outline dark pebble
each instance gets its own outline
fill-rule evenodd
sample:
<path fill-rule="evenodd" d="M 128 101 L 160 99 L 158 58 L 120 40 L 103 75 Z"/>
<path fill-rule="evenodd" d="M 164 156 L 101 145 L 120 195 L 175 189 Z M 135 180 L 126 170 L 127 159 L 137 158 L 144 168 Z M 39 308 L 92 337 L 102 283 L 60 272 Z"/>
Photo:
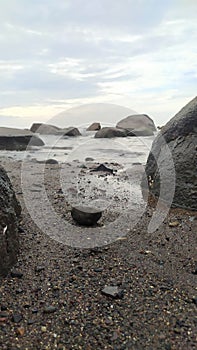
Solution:
<path fill-rule="evenodd" d="M 103 270 L 103 268 L 94 268 L 94 272 L 102 272 Z"/>
<path fill-rule="evenodd" d="M 22 278 L 23 277 L 23 273 L 17 270 L 12 270 L 11 273 L 11 277 L 14 278 Z"/>
<path fill-rule="evenodd" d="M 45 268 L 45 266 L 41 265 L 39 265 L 35 267 L 35 272 L 40 272 L 44 270 Z"/>
<path fill-rule="evenodd" d="M 53 313 L 57 311 L 57 308 L 54 306 L 48 306 L 44 308 L 43 312 L 46 314 L 48 314 Z"/>
<path fill-rule="evenodd" d="M 192 301 L 197 307 L 197 297 L 194 297 L 193 296 Z"/>
<path fill-rule="evenodd" d="M 23 318 L 24 317 L 20 314 L 14 314 L 12 317 L 12 321 L 15 323 L 19 323 Z"/>

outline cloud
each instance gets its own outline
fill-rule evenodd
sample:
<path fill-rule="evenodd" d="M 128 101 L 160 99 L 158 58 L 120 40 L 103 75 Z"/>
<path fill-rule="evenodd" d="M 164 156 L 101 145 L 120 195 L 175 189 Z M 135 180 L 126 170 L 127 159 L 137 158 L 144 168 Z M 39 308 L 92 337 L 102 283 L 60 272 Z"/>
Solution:
<path fill-rule="evenodd" d="M 1 3 L 0 22 L 0 49 L 1 53 L 0 68 L 0 92 L 1 96 L 0 115 L 12 115 L 33 118 L 44 118 L 45 113 L 49 116 L 67 108 L 87 103 L 116 103 L 154 115 L 157 120 L 166 120 L 184 104 L 191 97 L 195 94 L 197 67 L 197 55 L 194 49 L 197 39 L 197 24 L 195 19 L 196 1 L 188 0 L 167 0 L 163 2 L 156 0 L 125 0 L 121 1 L 103 0 L 95 0 L 91 1 L 83 0 L 42 0 L 38 1 L 14 0 L 8 0 Z"/>

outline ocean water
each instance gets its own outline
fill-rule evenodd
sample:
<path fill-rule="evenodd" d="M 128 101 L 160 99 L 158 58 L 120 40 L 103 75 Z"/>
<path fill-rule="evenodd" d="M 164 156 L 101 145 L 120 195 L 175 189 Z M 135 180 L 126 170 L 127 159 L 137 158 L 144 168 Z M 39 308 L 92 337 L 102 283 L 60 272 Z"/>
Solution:
<path fill-rule="evenodd" d="M 61 163 L 77 161 L 82 163 L 85 162 L 86 158 L 91 158 L 96 162 L 100 163 L 109 162 L 107 163 L 115 162 L 120 164 L 125 168 L 129 168 L 137 163 L 145 165 L 148 155 L 150 151 L 154 136 L 148 137 L 131 137 L 107 139 L 98 139 L 94 138 L 94 132 L 88 132 L 84 130 L 80 130 L 83 136 L 75 137 L 63 137 L 52 135 L 39 135 L 46 145 L 42 147 L 30 147 L 25 151 L 0 151 L 0 157 L 4 157 L 16 160 L 35 159 L 39 161 L 43 161 L 47 159 L 55 159 Z"/>

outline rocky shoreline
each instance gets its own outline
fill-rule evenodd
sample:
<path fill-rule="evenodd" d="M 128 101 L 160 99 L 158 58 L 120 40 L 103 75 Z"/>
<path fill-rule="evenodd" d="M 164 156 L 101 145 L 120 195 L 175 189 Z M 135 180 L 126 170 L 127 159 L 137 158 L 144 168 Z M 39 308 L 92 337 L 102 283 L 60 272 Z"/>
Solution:
<path fill-rule="evenodd" d="M 34 223 L 26 209 L 21 190 L 21 163 L 5 159 L 1 162 L 11 179 L 17 196 L 22 206 L 22 220 L 19 227 L 20 247 L 19 259 L 9 275 L 1 281 L 0 292 L 0 346 L 1 350 L 32 349 L 112 349 L 195 349 L 197 344 L 196 333 L 197 320 L 196 315 L 197 300 L 196 279 L 197 274 L 196 245 L 197 212 L 173 208 L 162 224 L 154 234 L 148 233 L 147 228 L 154 210 L 154 205 L 150 203 L 136 226 L 127 231 L 127 234 L 108 245 L 86 249 L 75 248 L 59 243 L 43 233 Z M 56 212 L 60 215 L 66 210 L 61 196 L 55 164 L 47 164 L 48 173 L 45 178 L 48 196 Z"/>

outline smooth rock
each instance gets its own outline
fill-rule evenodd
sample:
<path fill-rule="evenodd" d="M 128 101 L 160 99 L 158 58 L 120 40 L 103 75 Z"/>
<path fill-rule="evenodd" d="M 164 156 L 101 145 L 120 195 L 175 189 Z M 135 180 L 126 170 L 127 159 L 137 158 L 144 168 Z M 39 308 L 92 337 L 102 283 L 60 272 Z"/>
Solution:
<path fill-rule="evenodd" d="M 50 305 L 50 306 L 45 307 L 43 311 L 45 314 L 49 314 L 53 313 L 57 311 L 57 307 L 53 306 Z"/>
<path fill-rule="evenodd" d="M 197 208 L 197 178 L 196 174 L 197 154 L 197 96 L 191 101 L 165 125 L 161 130 L 153 142 L 151 151 L 148 158 L 145 170 L 146 175 L 144 175 L 142 182 L 142 187 L 146 188 L 148 179 L 149 190 L 155 197 L 159 197 L 166 202 L 171 201 L 171 188 L 174 183 L 175 191 L 172 202 L 168 203 L 174 207 L 178 207 L 196 210 Z M 160 185 L 162 185 L 162 197 L 160 193 Z M 160 179 L 160 174 L 162 174 L 162 182 Z"/>
<path fill-rule="evenodd" d="M 36 131 L 36 133 L 48 135 L 53 135 L 57 134 L 57 131 L 61 129 L 60 128 L 53 125 L 46 124 L 42 123 L 33 123 L 30 129 L 30 132 L 31 130 L 34 134 Z"/>
<path fill-rule="evenodd" d="M 47 159 L 45 163 L 48 164 L 58 164 L 58 161 L 54 159 Z"/>
<path fill-rule="evenodd" d="M 150 136 L 155 134 L 152 132 L 156 131 L 156 127 L 153 121 L 148 115 L 144 114 L 138 114 L 136 115 L 132 115 L 125 118 L 119 121 L 116 126 L 118 128 L 127 130 L 130 133 L 127 135 L 132 136 Z"/>
<path fill-rule="evenodd" d="M 91 226 L 97 223 L 97 221 L 101 218 L 102 214 L 102 211 L 96 208 L 91 207 L 87 206 L 79 205 L 78 206 L 74 206 L 71 211 L 72 218 L 78 223 L 81 225 L 87 226 Z"/>
<path fill-rule="evenodd" d="M 125 137 L 129 134 L 128 133 L 126 130 L 122 130 L 114 127 L 104 127 L 102 128 L 98 131 L 96 132 L 95 137 L 96 138 L 108 138 L 121 137 Z"/>

